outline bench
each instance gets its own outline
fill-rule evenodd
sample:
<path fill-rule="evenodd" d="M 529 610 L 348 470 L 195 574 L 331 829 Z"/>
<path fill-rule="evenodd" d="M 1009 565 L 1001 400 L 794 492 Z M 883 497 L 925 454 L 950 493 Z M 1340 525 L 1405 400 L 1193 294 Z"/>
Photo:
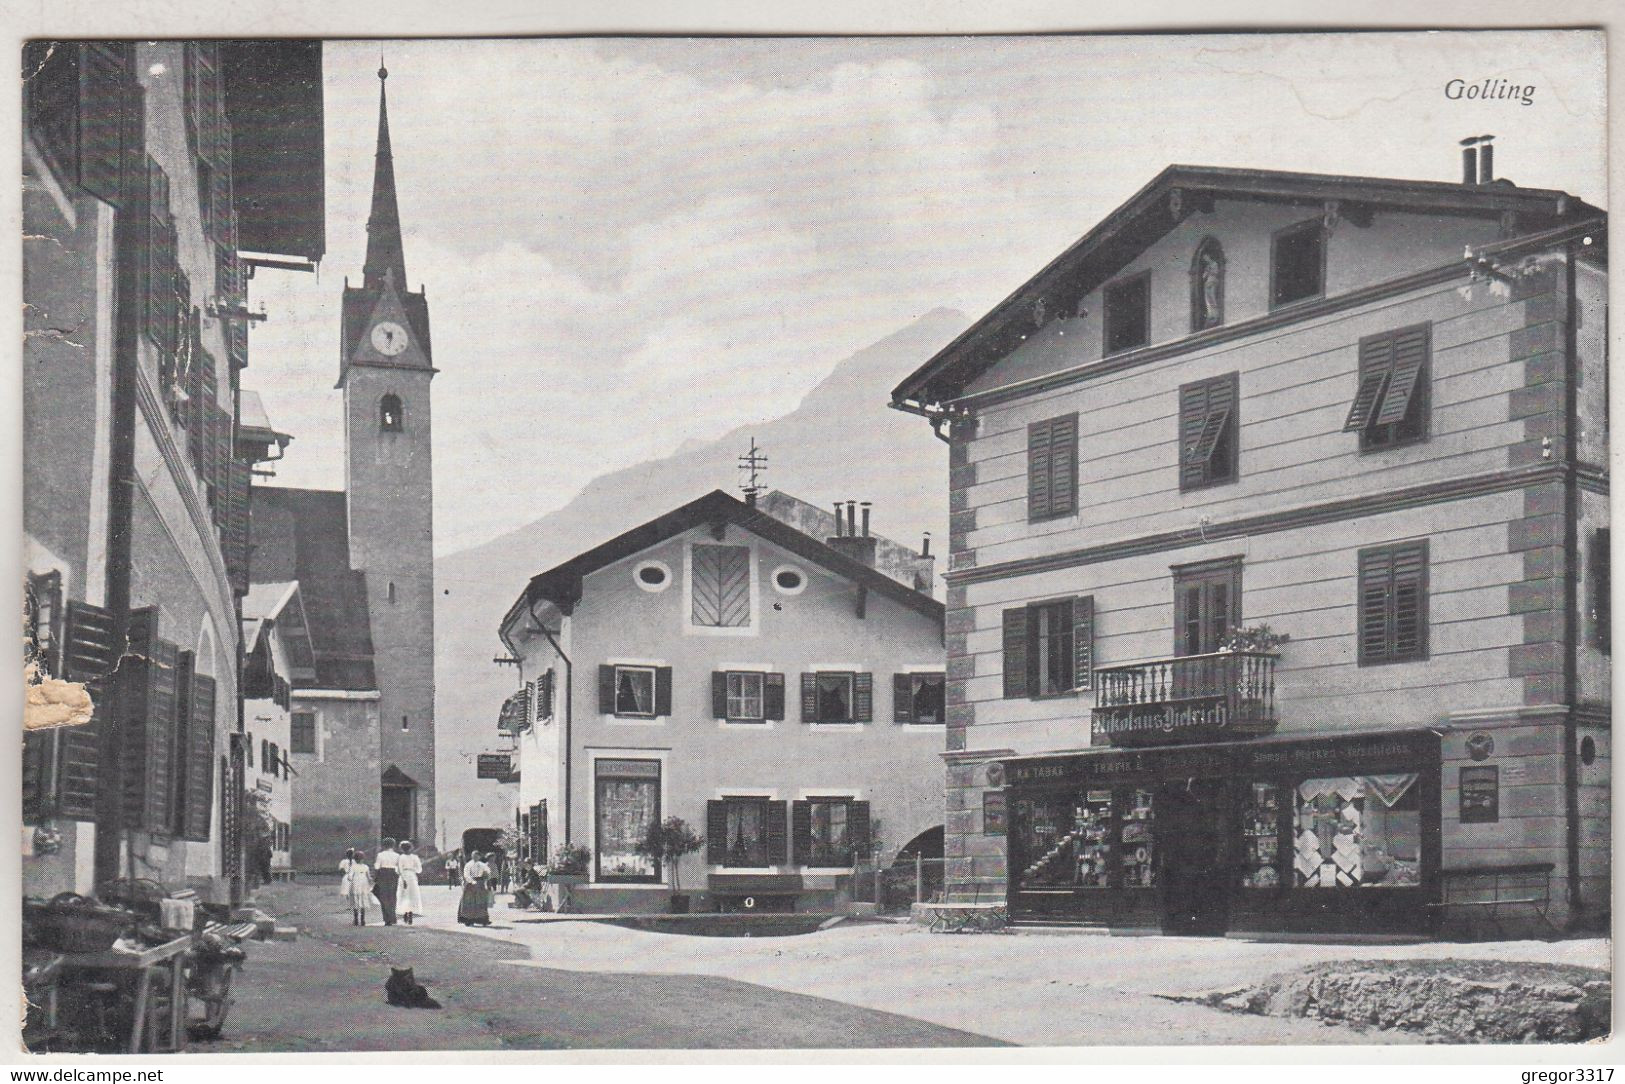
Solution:
<path fill-rule="evenodd" d="M 1537 916 L 1554 935 L 1561 936 L 1563 932 L 1549 916 L 1551 897 L 1551 876 L 1555 868 L 1554 862 L 1468 866 L 1447 868 L 1441 870 L 1442 898 L 1429 906 L 1441 911 L 1446 920 L 1454 914 L 1464 919 L 1469 936 L 1473 933 L 1475 917 L 1481 915 L 1488 918 L 1501 938 L 1507 934 L 1501 918 L 1509 910 L 1522 910 Z"/>

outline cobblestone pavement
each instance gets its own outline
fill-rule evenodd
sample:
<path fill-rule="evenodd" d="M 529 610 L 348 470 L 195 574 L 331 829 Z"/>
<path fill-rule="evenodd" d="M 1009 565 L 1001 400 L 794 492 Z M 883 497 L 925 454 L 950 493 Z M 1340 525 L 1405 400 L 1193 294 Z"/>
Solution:
<path fill-rule="evenodd" d="M 301 931 L 295 943 L 251 943 L 247 965 L 234 983 L 234 1003 L 221 1041 L 193 1046 L 194 1051 L 223 1053 L 448 1050 L 538 1050 L 582 1048 L 851 1048 L 1002 1045 L 999 1041 L 893 1014 L 720 978 L 690 975 L 603 974 L 528 966 L 529 952 L 520 946 L 435 925 L 354 928 L 332 883 L 269 886 L 260 893 L 261 906 Z M 445 1008 L 439 1011 L 393 1008 L 385 1002 L 384 987 L 391 966 L 409 966 Z M 427 885 L 424 890 L 452 894 L 448 888 Z"/>

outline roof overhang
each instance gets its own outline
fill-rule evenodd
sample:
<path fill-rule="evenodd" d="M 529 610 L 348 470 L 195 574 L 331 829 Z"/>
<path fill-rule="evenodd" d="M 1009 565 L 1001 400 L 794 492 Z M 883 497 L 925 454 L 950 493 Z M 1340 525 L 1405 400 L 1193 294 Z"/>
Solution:
<path fill-rule="evenodd" d="M 1352 219 L 1385 209 L 1481 217 L 1518 216 L 1537 230 L 1568 220 L 1593 218 L 1603 213 L 1571 195 L 1557 190 L 1521 188 L 1501 180 L 1483 185 L 1178 165 L 1171 165 L 901 383 L 891 392 L 893 408 L 936 417 L 976 378 L 1017 347 L 1031 327 L 1032 304 L 1042 299 L 1053 312 L 1068 311 L 1079 299 L 1107 281 L 1196 209 L 1211 209 L 1218 200 L 1241 200 L 1318 206 Z"/>

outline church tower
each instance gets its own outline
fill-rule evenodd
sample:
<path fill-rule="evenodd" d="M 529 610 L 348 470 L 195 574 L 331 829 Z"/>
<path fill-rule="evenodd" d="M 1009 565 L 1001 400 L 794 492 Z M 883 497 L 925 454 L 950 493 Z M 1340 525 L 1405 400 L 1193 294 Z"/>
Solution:
<path fill-rule="evenodd" d="M 433 843 L 437 837 L 434 806 L 434 604 L 431 418 L 432 359 L 426 294 L 408 290 L 387 112 L 387 69 L 379 68 L 380 102 L 374 182 L 362 285 L 353 288 L 346 279 L 343 296 L 340 386 L 344 391 L 348 526 L 352 566 L 364 573 L 380 703 L 379 797 L 382 835 Z"/>

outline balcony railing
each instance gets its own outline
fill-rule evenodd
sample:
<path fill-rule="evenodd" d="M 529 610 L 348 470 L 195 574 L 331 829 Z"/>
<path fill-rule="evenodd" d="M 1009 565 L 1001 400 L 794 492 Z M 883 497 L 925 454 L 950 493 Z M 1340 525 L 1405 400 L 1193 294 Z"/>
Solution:
<path fill-rule="evenodd" d="M 1167 658 L 1096 669 L 1097 704 L 1092 719 L 1095 739 L 1120 744 L 1256 735 L 1275 729 L 1275 654 L 1242 651 Z"/>

